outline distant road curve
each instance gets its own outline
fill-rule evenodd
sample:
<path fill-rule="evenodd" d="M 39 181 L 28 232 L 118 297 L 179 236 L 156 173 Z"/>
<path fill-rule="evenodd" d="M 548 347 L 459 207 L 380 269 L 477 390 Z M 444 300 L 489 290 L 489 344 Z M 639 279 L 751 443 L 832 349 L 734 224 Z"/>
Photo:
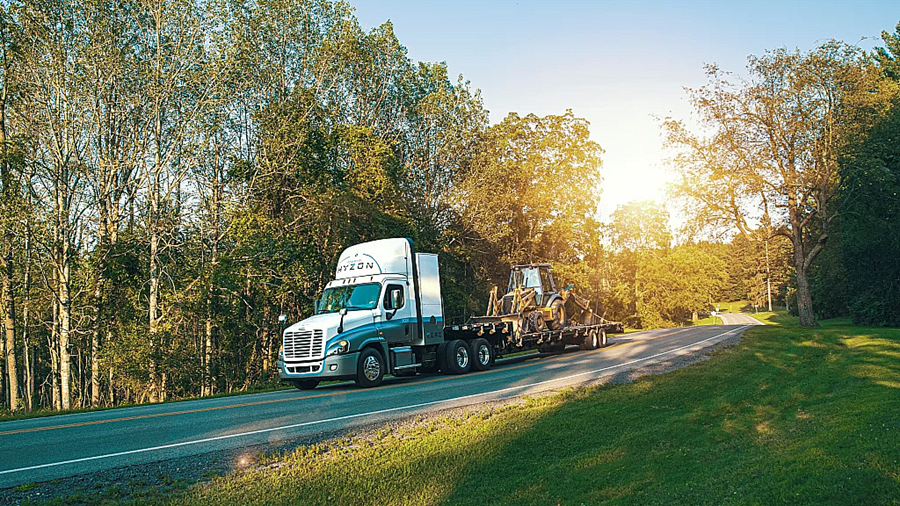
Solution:
<path fill-rule="evenodd" d="M 765 325 L 764 323 L 747 314 L 739 313 L 718 313 L 718 317 L 722 319 L 724 325 Z"/>

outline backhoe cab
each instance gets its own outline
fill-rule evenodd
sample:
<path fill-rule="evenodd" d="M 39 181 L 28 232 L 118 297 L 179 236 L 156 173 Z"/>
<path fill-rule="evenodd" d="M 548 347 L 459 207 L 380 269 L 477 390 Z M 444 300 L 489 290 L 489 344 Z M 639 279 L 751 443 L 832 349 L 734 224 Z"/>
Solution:
<path fill-rule="evenodd" d="M 525 264 L 523 265 L 514 265 L 511 270 L 507 293 L 498 301 L 498 288 L 494 287 L 491 293 L 487 315 L 514 317 L 520 332 L 540 332 L 546 329 L 559 330 L 566 326 L 565 302 L 563 296 L 556 287 L 551 270 L 551 264 Z"/>

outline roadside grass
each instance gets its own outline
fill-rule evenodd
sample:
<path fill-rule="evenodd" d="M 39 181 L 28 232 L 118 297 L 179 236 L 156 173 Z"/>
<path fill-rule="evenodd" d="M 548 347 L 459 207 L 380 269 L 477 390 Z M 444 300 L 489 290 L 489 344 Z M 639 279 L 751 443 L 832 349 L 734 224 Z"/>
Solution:
<path fill-rule="evenodd" d="M 245 469 L 186 489 L 130 499 L 139 504 L 232 505 L 252 504 L 458 505 L 527 504 L 810 504 L 900 504 L 900 330 L 850 327 L 845 320 L 826 322 L 818 329 L 800 328 L 779 313 L 764 316 L 777 325 L 751 328 L 736 346 L 713 352 L 711 359 L 663 375 L 643 377 L 634 383 L 575 389 L 501 408 L 486 408 L 424 421 L 404 429 L 386 429 L 364 437 L 350 437 L 327 444 L 301 447 L 288 454 L 262 456 Z"/>
<path fill-rule="evenodd" d="M 747 301 L 741 301 L 719 302 L 713 304 L 717 309 L 718 312 L 736 313 L 747 312 L 747 313 L 752 312 L 753 308 L 751 304 Z"/>

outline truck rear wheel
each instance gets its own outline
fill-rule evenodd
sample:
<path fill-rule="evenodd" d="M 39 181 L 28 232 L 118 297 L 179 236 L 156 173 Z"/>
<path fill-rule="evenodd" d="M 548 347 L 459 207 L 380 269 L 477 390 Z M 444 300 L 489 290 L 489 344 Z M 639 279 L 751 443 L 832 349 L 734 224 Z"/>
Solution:
<path fill-rule="evenodd" d="M 479 371 L 490 369 L 495 359 L 493 348 L 487 340 L 483 338 L 479 338 L 472 341 L 471 345 L 472 353 L 472 370 Z"/>
<path fill-rule="evenodd" d="M 366 388 L 378 386 L 383 380 L 385 368 L 383 357 L 378 351 L 372 348 L 364 348 L 360 354 L 357 365 L 357 372 L 355 382 L 359 387 Z"/>
<path fill-rule="evenodd" d="M 302 390 L 311 390 L 317 387 L 319 380 L 307 379 L 297 379 L 295 380 L 291 380 L 291 384 L 296 388 Z"/>
<path fill-rule="evenodd" d="M 450 374 L 464 374 L 469 372 L 472 364 L 471 353 L 466 342 L 461 340 L 454 340 L 447 344 L 445 362 L 446 360 L 446 372 Z"/>
<path fill-rule="evenodd" d="M 549 322 L 549 328 L 552 330 L 560 330 L 564 328 L 566 319 L 564 303 L 561 299 L 557 299 L 552 302 L 550 306 L 552 318 Z"/>
<path fill-rule="evenodd" d="M 436 371 L 444 372 L 448 372 L 447 367 L 447 359 L 446 361 L 448 342 L 443 342 L 438 345 L 436 352 Z"/>
<path fill-rule="evenodd" d="M 608 343 L 608 338 L 605 329 L 602 329 L 598 332 L 600 332 L 600 347 L 606 347 Z"/>

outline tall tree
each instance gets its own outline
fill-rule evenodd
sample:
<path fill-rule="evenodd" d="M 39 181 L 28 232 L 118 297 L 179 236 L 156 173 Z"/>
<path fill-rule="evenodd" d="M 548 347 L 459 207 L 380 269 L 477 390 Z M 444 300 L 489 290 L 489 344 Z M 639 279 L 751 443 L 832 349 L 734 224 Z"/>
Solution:
<path fill-rule="evenodd" d="M 782 49 L 771 51 L 760 57 L 750 57 L 747 68 L 749 79 L 732 82 L 730 76 L 714 66 L 708 68 L 709 84 L 689 93 L 703 127 L 712 134 L 706 137 L 692 133 L 682 122 L 669 119 L 664 124 L 668 145 L 678 151 L 672 162 L 682 177 L 675 192 L 686 199 L 687 209 L 701 224 L 718 229 L 735 227 L 748 234 L 755 222 L 789 239 L 793 247 L 793 264 L 796 274 L 798 305 L 801 326 L 816 326 L 809 283 L 809 268 L 828 240 L 832 222 L 840 211 L 835 198 L 840 184 L 840 158 L 847 145 L 860 137 L 871 120 L 870 111 L 884 106 L 883 88 L 877 72 L 863 62 L 859 49 L 832 40 L 807 53 Z"/>
<path fill-rule="evenodd" d="M 591 228 L 597 225 L 595 219 L 598 202 L 602 148 L 589 138 L 589 123 L 568 111 L 564 114 L 541 117 L 531 114 L 523 117 L 513 112 L 483 135 L 455 193 L 454 199 L 465 221 L 474 235 L 500 247 L 500 267 L 493 277 L 501 279 L 508 264 L 529 261 L 574 259 L 585 247 Z"/>
<path fill-rule="evenodd" d="M 20 194 L 18 177 L 13 172 L 15 151 L 11 145 L 8 110 L 13 83 L 14 61 L 12 54 L 16 27 L 10 16 L 8 5 L 2 5 L 0 9 L 0 228 L 4 230 L 0 250 L 0 310 L 3 314 L 4 340 L 3 346 L 6 378 L 0 373 L 0 382 L 6 385 L 6 390 L 0 388 L 8 398 L 8 405 L 11 411 L 18 410 L 18 379 L 16 353 L 16 314 L 13 258 L 17 215 Z"/>

